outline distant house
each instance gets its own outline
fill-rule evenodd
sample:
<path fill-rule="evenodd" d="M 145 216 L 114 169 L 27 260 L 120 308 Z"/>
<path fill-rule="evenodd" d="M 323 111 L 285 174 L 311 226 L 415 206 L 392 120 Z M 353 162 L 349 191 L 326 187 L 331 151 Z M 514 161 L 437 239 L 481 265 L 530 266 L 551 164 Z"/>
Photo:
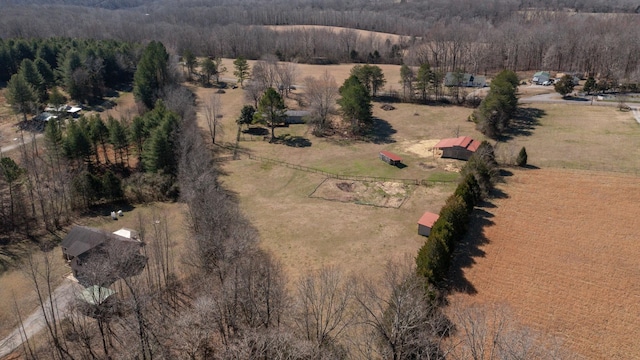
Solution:
<path fill-rule="evenodd" d="M 540 85 L 550 80 L 551 76 L 549 72 L 543 71 L 539 71 L 534 74 L 532 78 L 532 83 Z"/>
<path fill-rule="evenodd" d="M 477 87 L 482 87 L 486 86 L 486 78 L 483 76 L 477 76 L 472 74 L 466 73 L 461 73 L 447 72 L 444 79 L 444 85 L 447 86 Z"/>
<path fill-rule="evenodd" d="M 393 153 L 386 151 L 380 151 L 379 156 L 380 159 L 385 162 L 391 165 L 397 166 L 401 164 L 402 160 L 399 156 Z"/>
<path fill-rule="evenodd" d="M 480 142 L 471 138 L 467 136 L 462 136 L 457 138 L 451 138 L 443 139 L 434 146 L 434 148 L 442 150 L 442 158 L 451 158 L 463 160 L 468 160 L 474 152 L 478 149 Z"/>
<path fill-rule="evenodd" d="M 122 229 L 112 233 L 98 229 L 76 225 L 67 235 L 61 243 L 63 255 L 69 263 L 74 275 L 80 283 L 86 286 L 93 285 L 102 285 L 111 283 L 119 278 L 130 276 L 135 274 L 143 269 L 146 263 L 146 258 L 140 254 L 140 250 L 143 245 L 133 230 Z"/>
<path fill-rule="evenodd" d="M 429 212 L 425 212 L 422 216 L 418 221 L 418 234 L 424 236 L 429 236 L 432 228 L 435 223 L 438 219 L 440 215 L 433 213 Z"/>
<path fill-rule="evenodd" d="M 301 124 L 306 123 L 306 118 L 311 114 L 309 111 L 299 110 L 287 110 L 285 113 L 286 117 L 285 122 L 287 124 Z"/>

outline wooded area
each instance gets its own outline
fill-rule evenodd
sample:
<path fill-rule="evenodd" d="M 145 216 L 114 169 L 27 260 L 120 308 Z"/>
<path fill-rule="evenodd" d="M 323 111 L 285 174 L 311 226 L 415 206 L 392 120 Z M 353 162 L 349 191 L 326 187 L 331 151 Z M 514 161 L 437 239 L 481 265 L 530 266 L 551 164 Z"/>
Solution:
<path fill-rule="evenodd" d="M 560 71 L 577 71 L 627 81 L 637 81 L 639 44 L 633 40 L 640 36 L 635 4 L 631 1 L 555 1 L 552 6 L 543 1 L 404 1 L 400 3 L 359 1 L 347 3 L 328 1 L 298 2 L 293 7 L 284 2 L 241 1 L 237 2 L 214 2 L 205 6 L 196 1 L 181 2 L 179 6 L 171 2 L 149 4 L 145 2 L 89 2 L 90 7 L 77 7 L 83 2 L 60 2 L 55 5 L 40 6 L 11 4 L 4 7 L 0 18 L 0 38 L 62 36 L 133 41 L 161 40 L 171 53 L 181 54 L 187 49 L 200 56 L 260 58 L 263 54 L 276 54 L 280 60 L 305 62 L 322 61 L 335 62 L 404 63 L 415 66 L 428 62 L 434 70 L 445 72 L 460 70 L 479 74 L 492 73 L 506 68 L 514 71 L 549 69 Z M 406 36 L 394 40 L 362 35 L 353 29 L 371 30 Z M 340 28 L 288 28 L 280 30 L 257 25 L 314 25 L 335 26 Z"/>

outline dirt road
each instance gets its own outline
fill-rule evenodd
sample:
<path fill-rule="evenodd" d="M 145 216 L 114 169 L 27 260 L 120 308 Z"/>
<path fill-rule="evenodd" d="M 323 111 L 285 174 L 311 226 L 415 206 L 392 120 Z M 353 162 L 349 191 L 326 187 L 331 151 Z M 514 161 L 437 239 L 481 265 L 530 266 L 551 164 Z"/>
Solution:
<path fill-rule="evenodd" d="M 44 329 L 46 325 L 44 316 L 42 310 L 39 308 L 26 318 L 23 318 L 23 323 L 24 329 L 18 327 L 5 338 L 0 340 L 0 358 L 2 358 L 20 347 L 25 340 L 25 336 L 29 338 Z M 54 307 L 57 311 L 58 320 L 63 319 L 66 315 L 66 311 L 69 305 L 74 298 L 74 294 L 82 287 L 79 284 L 69 279 L 65 279 L 62 284 L 55 289 L 51 297 Z M 50 310 L 47 308 L 47 315 L 50 316 Z"/>

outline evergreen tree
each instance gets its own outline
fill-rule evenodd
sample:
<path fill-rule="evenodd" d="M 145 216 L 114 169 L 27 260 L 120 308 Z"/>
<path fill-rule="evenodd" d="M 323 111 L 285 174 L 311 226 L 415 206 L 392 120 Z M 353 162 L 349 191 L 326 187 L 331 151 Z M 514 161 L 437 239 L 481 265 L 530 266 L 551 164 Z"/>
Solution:
<path fill-rule="evenodd" d="M 105 161 L 108 165 L 109 161 L 110 163 L 106 145 L 109 141 L 110 137 L 109 130 L 105 124 L 100 116 L 96 114 L 90 119 L 89 124 L 90 131 L 89 131 L 91 140 L 93 142 L 96 153 L 96 157 L 99 163 L 98 149 L 98 145 L 101 145 L 102 150 Z"/>
<path fill-rule="evenodd" d="M 562 95 L 562 97 L 564 97 L 573 91 L 575 84 L 572 76 L 567 74 L 563 76 L 560 80 L 555 83 L 554 86 L 555 91 Z"/>
<path fill-rule="evenodd" d="M 431 80 L 432 75 L 429 63 L 425 63 L 421 64 L 418 70 L 416 78 L 416 85 L 419 92 L 420 92 L 422 101 L 426 102 Z"/>
<path fill-rule="evenodd" d="M 124 157 L 125 153 L 128 153 L 128 144 L 127 130 L 123 123 L 110 116 L 107 121 L 108 125 L 109 133 L 109 142 L 113 147 L 115 153 L 120 156 L 120 165 L 124 164 Z M 116 160 L 117 162 L 117 155 Z M 128 156 L 127 159 L 128 162 Z"/>
<path fill-rule="evenodd" d="M 53 71 L 49 64 L 44 60 L 40 58 L 37 58 L 34 63 L 38 71 L 44 80 L 45 86 L 47 89 L 52 88 L 55 84 L 55 76 Z"/>
<path fill-rule="evenodd" d="M 516 165 L 519 166 L 523 167 L 527 165 L 528 156 L 526 151 L 525 147 L 522 147 L 517 157 L 516 161 Z"/>
<path fill-rule="evenodd" d="M 145 49 L 139 62 L 134 77 L 134 95 L 136 100 L 144 104 L 147 108 L 151 109 L 158 97 L 158 91 L 168 83 L 168 62 L 169 56 L 163 44 L 152 40 Z"/>
<path fill-rule="evenodd" d="M 374 65 L 357 65 L 352 68 L 350 74 L 355 77 L 364 85 L 368 92 L 370 96 L 375 96 L 378 90 L 383 87 L 386 82 L 384 75 L 381 68 Z"/>
<path fill-rule="evenodd" d="M 597 84 L 594 78 L 595 77 L 590 76 L 586 81 L 584 86 L 583 89 L 587 94 L 591 94 L 593 92 L 597 90 Z"/>
<path fill-rule="evenodd" d="M 211 76 L 212 76 L 217 72 L 217 68 L 215 64 L 210 58 L 207 57 L 202 60 L 200 65 L 203 76 L 202 78 L 203 80 L 203 85 L 209 85 L 210 83 Z"/>
<path fill-rule="evenodd" d="M 258 114 L 259 120 L 267 124 L 271 129 L 271 141 L 275 140 L 274 130 L 276 126 L 284 122 L 286 118 L 285 112 L 286 108 L 283 99 L 279 93 L 270 87 L 265 91 L 258 104 Z"/>
<path fill-rule="evenodd" d="M 72 50 L 66 54 L 62 67 L 62 76 L 65 90 L 72 99 L 79 100 L 83 99 L 85 90 L 84 85 L 85 75 L 82 68 L 82 61 L 78 51 Z"/>
<path fill-rule="evenodd" d="M 242 88 L 245 80 L 249 78 L 250 72 L 250 67 L 246 59 L 241 56 L 233 61 L 235 70 L 233 74 L 237 78 Z"/>
<path fill-rule="evenodd" d="M 8 82 L 5 95 L 9 104 L 10 104 L 19 112 L 23 114 L 24 121 L 28 120 L 26 114 L 31 108 L 33 104 L 37 99 L 36 94 L 33 88 L 24 78 L 21 74 L 14 74 Z"/>
<path fill-rule="evenodd" d="M 36 95 L 37 101 L 40 103 L 46 102 L 47 97 L 45 80 L 39 72 L 33 61 L 29 59 L 24 59 L 22 62 L 18 73 L 29 83 L 34 90 Z"/>
<path fill-rule="evenodd" d="M 368 91 L 355 75 L 351 75 L 344 83 L 339 90 L 341 97 L 337 102 L 340 105 L 343 118 L 350 126 L 351 135 L 361 135 L 366 128 L 372 123 L 372 109 L 371 99 Z"/>
<path fill-rule="evenodd" d="M 415 74 L 412 68 L 405 64 L 403 64 L 400 69 L 401 82 L 403 89 L 403 99 L 408 100 L 413 99 L 414 95 L 414 88 Z"/>
<path fill-rule="evenodd" d="M 245 105 L 241 110 L 241 114 L 237 120 L 238 125 L 240 126 L 245 125 L 249 126 L 253 121 L 255 113 L 255 109 L 253 106 L 249 105 Z"/>
<path fill-rule="evenodd" d="M 187 68 L 188 74 L 188 80 L 191 80 L 194 72 L 194 70 L 198 63 L 196 57 L 193 53 L 193 52 L 189 50 L 185 50 L 184 55 L 183 53 L 182 59 L 184 63 Z"/>
<path fill-rule="evenodd" d="M 123 193 L 121 180 L 111 171 L 106 171 L 102 177 L 101 182 L 103 194 L 106 199 L 111 201 L 119 199 L 123 197 Z"/>

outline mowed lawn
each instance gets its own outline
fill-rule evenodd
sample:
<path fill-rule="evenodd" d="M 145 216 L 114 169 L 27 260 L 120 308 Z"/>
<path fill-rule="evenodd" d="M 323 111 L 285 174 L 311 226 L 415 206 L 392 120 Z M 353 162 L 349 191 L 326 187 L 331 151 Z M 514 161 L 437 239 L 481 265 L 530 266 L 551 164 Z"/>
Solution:
<path fill-rule="evenodd" d="M 640 318 L 640 242 L 640 218 L 637 210 L 640 203 L 640 178 L 630 175 L 568 170 L 542 170 L 517 170 L 501 188 L 508 197 L 492 200 L 492 206 L 476 210 L 477 218 L 468 237 L 470 243 L 461 247 L 454 263 L 453 280 L 456 290 L 450 299 L 454 302 L 490 304 L 507 304 L 522 324 L 563 339 L 570 349 L 590 359 L 628 359 L 640 357 L 640 328 L 637 323 Z"/>
<path fill-rule="evenodd" d="M 634 118 L 632 113 L 618 111 L 615 107 L 557 104 L 545 104 L 537 103 L 523 106 L 541 111 L 542 115 L 538 120 L 538 124 L 533 125 L 529 135 L 518 136 L 508 142 L 512 146 L 518 149 L 522 146 L 526 147 L 530 163 L 542 167 L 563 167 L 577 169 L 586 169 L 631 172 L 640 172 L 640 126 Z"/>

